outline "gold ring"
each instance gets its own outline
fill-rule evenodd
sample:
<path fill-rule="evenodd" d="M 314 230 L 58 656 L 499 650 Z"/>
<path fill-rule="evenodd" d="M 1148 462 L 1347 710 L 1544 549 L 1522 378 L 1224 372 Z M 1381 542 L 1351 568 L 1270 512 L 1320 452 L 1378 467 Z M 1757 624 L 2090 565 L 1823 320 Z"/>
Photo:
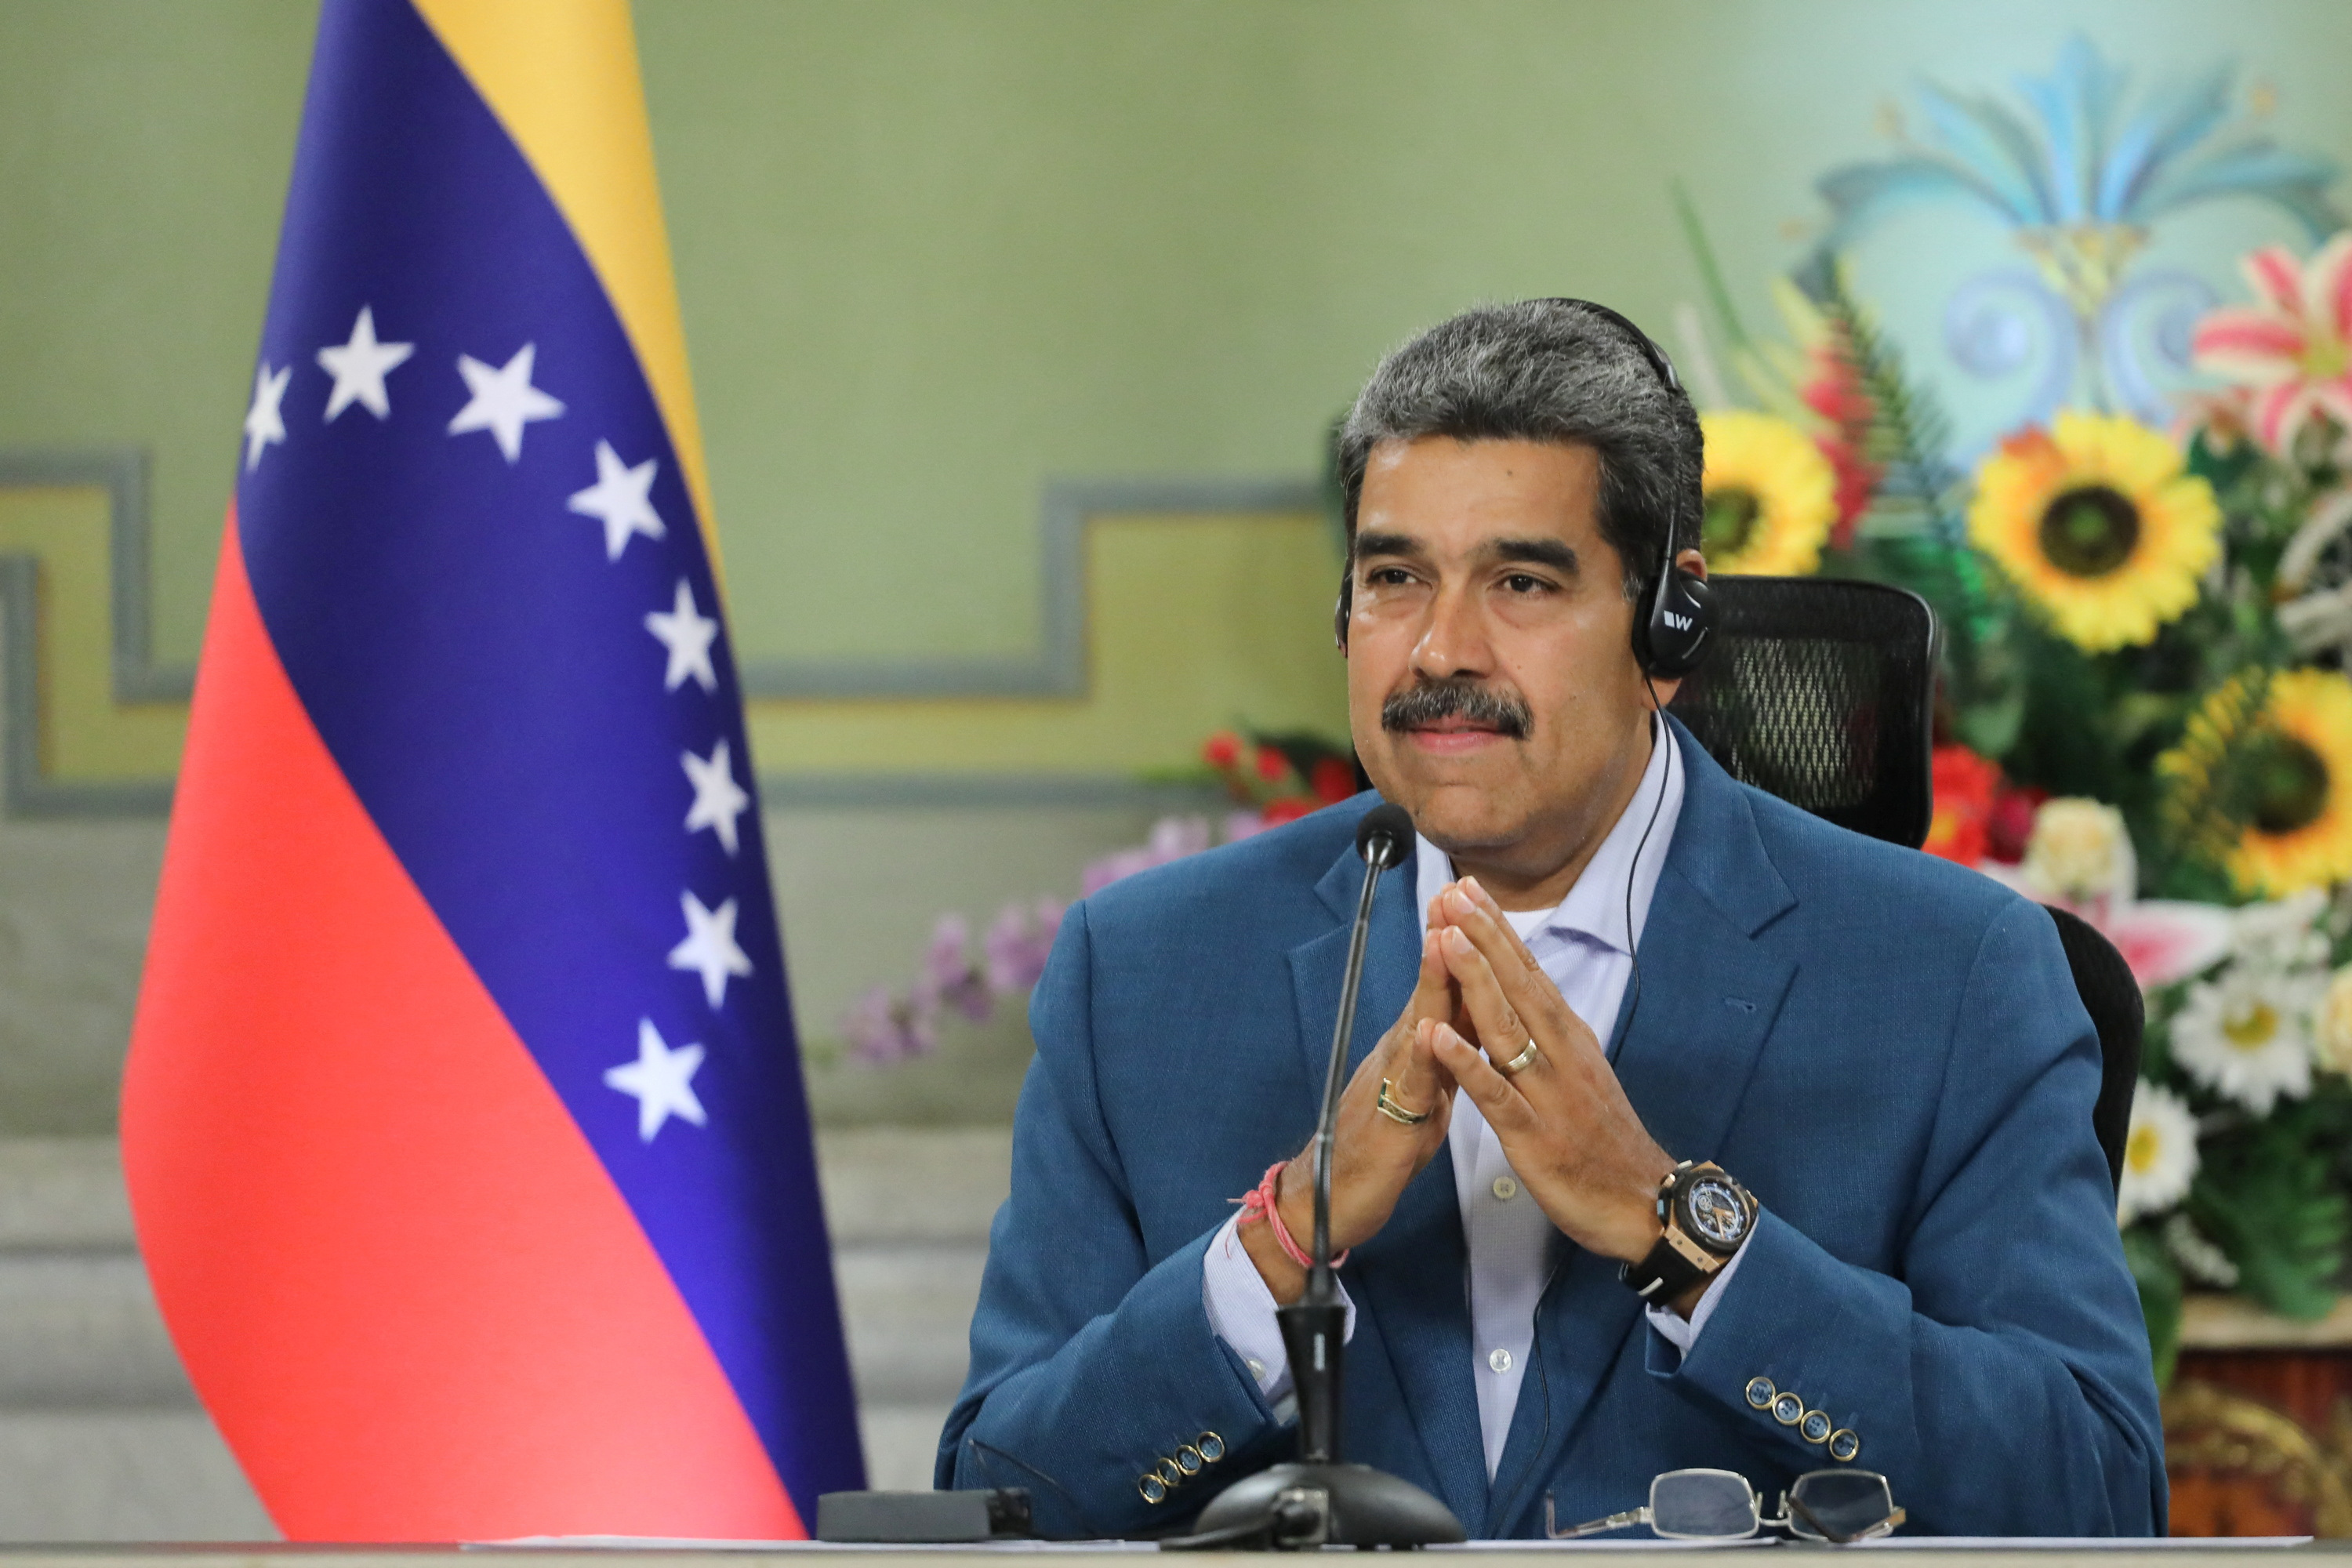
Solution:
<path fill-rule="evenodd" d="M 1427 1121 L 1433 1112 L 1429 1110 L 1411 1111 L 1392 1097 L 1392 1084 L 1383 1077 L 1376 1101 L 1376 1109 L 1382 1114 L 1403 1126 L 1414 1126 Z"/>
<path fill-rule="evenodd" d="M 1532 1035 L 1523 1050 L 1508 1061 L 1499 1065 L 1499 1069 L 1507 1077 L 1514 1077 L 1538 1059 L 1540 1054 Z"/>

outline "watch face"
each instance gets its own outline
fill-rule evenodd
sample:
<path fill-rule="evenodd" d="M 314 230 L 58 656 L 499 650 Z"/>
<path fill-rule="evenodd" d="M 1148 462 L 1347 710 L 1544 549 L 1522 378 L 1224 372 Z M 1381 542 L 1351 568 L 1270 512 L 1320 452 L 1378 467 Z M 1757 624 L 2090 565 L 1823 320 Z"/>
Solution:
<path fill-rule="evenodd" d="M 1682 1206 L 1685 1227 L 1693 1237 L 1712 1250 L 1727 1253 L 1736 1248 L 1744 1238 L 1750 1226 L 1749 1211 L 1734 1186 L 1722 1177 L 1706 1176 L 1692 1184 L 1682 1195 Z"/>

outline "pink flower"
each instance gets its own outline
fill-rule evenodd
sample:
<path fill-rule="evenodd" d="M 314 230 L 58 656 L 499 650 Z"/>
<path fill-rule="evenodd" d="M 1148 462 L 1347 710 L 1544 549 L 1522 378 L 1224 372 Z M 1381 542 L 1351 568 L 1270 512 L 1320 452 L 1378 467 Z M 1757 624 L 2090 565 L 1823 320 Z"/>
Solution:
<path fill-rule="evenodd" d="M 842 1029 L 853 1058 L 870 1066 L 884 1066 L 931 1052 L 938 1040 L 930 1020 L 918 1013 L 910 1000 L 894 998 L 886 987 L 876 986 L 863 994 L 842 1021 Z"/>
<path fill-rule="evenodd" d="M 2219 961 L 2229 951 L 2231 928 L 2229 910 L 2217 906 L 2173 900 L 2137 900 L 2116 908 L 2105 921 L 2095 922 L 2128 963 L 2145 992 L 2197 974 Z"/>
<path fill-rule="evenodd" d="M 914 1005 L 919 1012 L 930 1012 L 942 1005 L 952 1007 L 974 1022 L 985 1021 L 992 1010 L 993 1000 L 983 974 L 969 957 L 970 933 L 963 917 L 952 913 L 942 916 L 935 928 L 916 989 Z"/>
<path fill-rule="evenodd" d="M 1242 841 L 1267 829 L 1271 826 L 1255 811 L 1241 811 L 1230 814 L 1225 820 L 1223 833 L 1224 841 L 1229 844 Z"/>
<path fill-rule="evenodd" d="M 1123 878 L 1211 847 L 1211 828 L 1204 817 L 1169 817 L 1155 824 L 1148 845 L 1107 855 L 1086 867 L 1082 874 L 1083 894 L 1090 896 Z"/>
<path fill-rule="evenodd" d="M 2036 900 L 2069 910 L 2093 925 L 2117 949 L 2145 993 L 2202 973 L 2227 955 L 2231 944 L 2232 922 L 2229 909 L 2203 903 L 2106 896 L 2075 899 L 2053 896 L 2027 879 L 2020 867 L 1988 859 L 1977 863 L 1976 870 Z"/>
<path fill-rule="evenodd" d="M 2254 390 L 2251 426 L 2257 440 L 2273 453 L 2284 454 L 2304 424 L 2323 412 L 2347 431 L 2352 431 L 2352 230 L 2336 235 L 2303 265 L 2283 247 L 2263 247 L 2241 263 L 2258 301 L 2254 305 L 2217 309 L 2203 319 L 2193 336 L 2193 353 L 2198 367 Z"/>
<path fill-rule="evenodd" d="M 1043 900 L 1030 911 L 1014 903 L 1004 906 L 983 941 L 987 985 L 999 995 L 1018 994 L 1034 984 L 1044 971 L 1063 911 L 1063 906 L 1052 900 Z"/>

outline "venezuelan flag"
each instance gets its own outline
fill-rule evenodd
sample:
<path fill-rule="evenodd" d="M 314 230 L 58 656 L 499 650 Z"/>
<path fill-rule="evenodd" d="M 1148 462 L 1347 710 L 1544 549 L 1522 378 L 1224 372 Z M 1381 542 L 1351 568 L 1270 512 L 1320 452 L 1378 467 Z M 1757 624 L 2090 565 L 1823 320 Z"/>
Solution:
<path fill-rule="evenodd" d="M 748 1538 L 803 1536 L 819 1491 L 863 1484 L 854 1410 L 733 662 L 721 624 L 708 495 L 625 0 L 326 0 L 202 663 L 121 1107 L 124 1155 L 142 1251 L 194 1384 L 280 1528 L 305 1540 L 449 1540 L 585 1532 Z"/>

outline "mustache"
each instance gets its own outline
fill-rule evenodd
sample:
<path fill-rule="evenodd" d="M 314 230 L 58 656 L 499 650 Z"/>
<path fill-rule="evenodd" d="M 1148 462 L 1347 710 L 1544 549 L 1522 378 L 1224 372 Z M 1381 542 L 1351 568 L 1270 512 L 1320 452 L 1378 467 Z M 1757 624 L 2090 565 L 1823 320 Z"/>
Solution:
<path fill-rule="evenodd" d="M 1448 718 L 1459 718 L 1475 726 L 1490 729 L 1511 739 L 1524 739 L 1532 724 L 1531 709 L 1517 694 L 1475 682 L 1444 680 L 1426 681 L 1391 696 L 1383 702 L 1380 717 L 1384 731 L 1402 732 L 1432 726 Z"/>

